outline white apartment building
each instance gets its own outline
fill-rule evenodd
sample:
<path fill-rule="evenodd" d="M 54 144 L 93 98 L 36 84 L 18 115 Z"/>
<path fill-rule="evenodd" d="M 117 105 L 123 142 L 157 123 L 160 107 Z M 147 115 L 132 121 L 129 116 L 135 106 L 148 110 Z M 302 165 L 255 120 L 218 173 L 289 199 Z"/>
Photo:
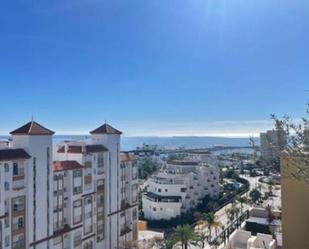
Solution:
<path fill-rule="evenodd" d="M 143 195 L 142 201 L 144 216 L 146 219 L 153 220 L 158 220 L 163 219 L 168 220 L 187 212 L 197 207 L 202 201 L 205 196 L 208 195 L 214 198 L 218 197 L 220 191 L 219 176 L 219 172 L 218 168 L 201 162 L 182 160 L 175 160 L 167 163 L 165 170 L 160 172 L 148 179 L 148 188 L 147 193 Z"/>
<path fill-rule="evenodd" d="M 26 249 L 30 248 L 39 249 L 68 249 L 72 248 L 83 249 L 101 248 L 103 249 L 128 248 L 128 244 L 137 238 L 137 171 L 133 159 L 121 160 L 119 151 L 121 132 L 106 124 L 103 125 L 91 132 L 91 141 L 87 143 L 82 141 L 66 141 L 59 144 L 53 158 L 52 143 L 53 132 L 33 121 L 12 132 L 12 142 L 6 147 L 0 148 L 0 249 Z"/>

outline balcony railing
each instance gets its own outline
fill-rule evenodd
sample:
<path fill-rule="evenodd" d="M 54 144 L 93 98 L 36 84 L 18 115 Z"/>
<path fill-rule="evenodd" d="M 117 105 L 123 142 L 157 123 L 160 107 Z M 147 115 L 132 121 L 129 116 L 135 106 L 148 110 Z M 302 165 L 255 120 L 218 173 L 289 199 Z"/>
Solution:
<path fill-rule="evenodd" d="M 184 180 L 178 179 L 169 179 L 157 178 L 153 178 L 150 180 L 158 184 L 164 184 L 168 185 L 169 184 L 174 185 L 172 184 L 177 185 L 181 185 L 185 183 Z"/>
<path fill-rule="evenodd" d="M 20 240 L 18 241 L 12 242 L 12 249 L 20 249 L 25 248 L 25 241 L 24 240 Z"/>
<path fill-rule="evenodd" d="M 149 200 L 153 202 L 157 202 L 172 203 L 181 203 L 182 201 L 182 200 L 181 196 L 160 196 L 150 192 L 149 192 L 144 195 L 148 200 Z"/>
<path fill-rule="evenodd" d="M 12 189 L 16 191 L 20 190 L 25 188 L 25 183 L 24 178 L 22 178 L 18 180 L 15 179 L 12 184 Z"/>

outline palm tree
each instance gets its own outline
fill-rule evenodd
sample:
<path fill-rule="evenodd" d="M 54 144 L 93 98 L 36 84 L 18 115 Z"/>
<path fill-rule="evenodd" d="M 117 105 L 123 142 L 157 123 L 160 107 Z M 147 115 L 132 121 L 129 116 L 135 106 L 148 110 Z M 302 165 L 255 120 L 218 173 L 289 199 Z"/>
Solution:
<path fill-rule="evenodd" d="M 173 249 L 173 248 L 176 243 L 175 239 L 173 238 L 169 238 L 171 239 L 167 239 L 163 241 L 163 248 L 166 249 Z"/>
<path fill-rule="evenodd" d="M 208 236 L 207 234 L 202 232 L 203 231 L 201 231 L 197 233 L 196 242 L 195 240 L 194 245 L 199 246 L 200 246 L 201 249 L 204 249 L 206 244 L 207 239 L 208 241 Z"/>
<path fill-rule="evenodd" d="M 218 226 L 216 227 L 220 226 L 220 221 L 218 221 L 217 217 L 214 213 L 210 212 L 212 213 L 204 213 L 200 216 L 202 216 L 202 219 L 206 224 L 208 228 L 209 232 L 209 241 L 211 241 L 212 233 L 211 231 L 212 227 Z"/>
<path fill-rule="evenodd" d="M 218 220 L 215 220 L 214 225 L 213 225 L 215 229 L 215 234 L 216 238 L 218 236 L 219 228 L 220 230 L 222 226 L 222 222 Z"/>
<path fill-rule="evenodd" d="M 247 203 L 247 201 L 248 201 L 246 197 L 242 196 L 237 196 L 236 198 L 237 202 L 241 203 L 240 204 L 240 209 L 242 215 L 243 212 L 243 205 Z"/>
<path fill-rule="evenodd" d="M 232 223 L 235 219 L 236 218 L 238 217 L 239 212 L 239 208 L 237 206 L 233 205 L 232 206 L 231 208 L 226 209 L 226 213 L 229 223 Z"/>
<path fill-rule="evenodd" d="M 197 234 L 196 233 L 193 228 L 189 225 L 184 225 L 177 228 L 173 237 L 174 240 L 179 242 L 180 240 L 182 249 L 188 249 L 191 243 L 195 241 L 196 241 Z"/>

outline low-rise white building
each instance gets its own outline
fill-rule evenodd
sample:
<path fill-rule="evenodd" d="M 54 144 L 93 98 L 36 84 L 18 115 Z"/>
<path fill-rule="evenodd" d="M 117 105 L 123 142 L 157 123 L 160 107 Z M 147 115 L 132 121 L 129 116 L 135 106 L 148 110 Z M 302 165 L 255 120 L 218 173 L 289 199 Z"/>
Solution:
<path fill-rule="evenodd" d="M 208 165 L 197 161 L 177 160 L 167 162 L 165 169 L 154 175 L 148 179 L 148 188 L 147 193 L 144 194 L 142 200 L 144 216 L 146 219 L 153 220 L 158 220 L 163 219 L 167 220 L 176 217 L 197 207 L 202 201 L 205 196 L 208 195 L 214 198 L 218 197 L 220 191 L 219 178 L 219 171 L 217 167 Z"/>

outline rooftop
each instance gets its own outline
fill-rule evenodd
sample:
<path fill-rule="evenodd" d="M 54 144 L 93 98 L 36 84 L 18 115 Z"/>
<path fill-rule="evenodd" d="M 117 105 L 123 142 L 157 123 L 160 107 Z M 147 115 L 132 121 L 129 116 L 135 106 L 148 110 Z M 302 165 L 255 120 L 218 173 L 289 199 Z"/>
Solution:
<path fill-rule="evenodd" d="M 68 145 L 68 148 L 67 153 L 81 154 L 82 153 L 92 153 L 108 151 L 108 149 L 102 145 L 98 144 L 94 144 L 92 145 Z M 60 153 L 65 153 L 65 145 L 64 145 L 60 147 L 57 152 Z"/>
<path fill-rule="evenodd" d="M 53 164 L 53 171 L 56 172 L 70 170 L 80 169 L 84 168 L 83 166 L 76 161 L 74 160 L 66 160 L 64 161 L 54 161 Z"/>
<path fill-rule="evenodd" d="M 9 133 L 12 135 L 52 135 L 56 132 L 54 132 L 46 128 L 38 123 L 34 121 L 30 121 L 30 122 L 11 132 Z"/>
<path fill-rule="evenodd" d="M 101 126 L 90 132 L 90 134 L 114 134 L 121 135 L 122 133 L 122 132 L 116 129 L 109 125 L 109 124 L 106 123 Z"/>
<path fill-rule="evenodd" d="M 128 153 L 124 153 L 120 154 L 120 161 L 122 162 L 135 161 L 136 159 L 136 158 Z"/>
<path fill-rule="evenodd" d="M 22 159 L 28 159 L 32 157 L 23 149 L 3 149 L 1 150 L 0 151 L 0 161 L 6 161 Z"/>

